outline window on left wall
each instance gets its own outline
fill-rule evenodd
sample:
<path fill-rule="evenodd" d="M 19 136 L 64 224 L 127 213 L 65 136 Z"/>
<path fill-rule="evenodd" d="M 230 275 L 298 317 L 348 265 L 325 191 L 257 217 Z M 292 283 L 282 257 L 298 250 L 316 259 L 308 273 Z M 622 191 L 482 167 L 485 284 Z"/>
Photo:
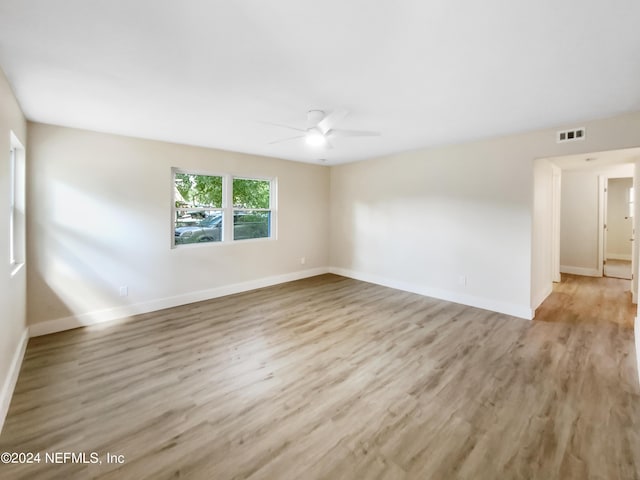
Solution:
<path fill-rule="evenodd" d="M 9 172 L 10 185 L 9 192 L 9 223 L 8 227 L 9 239 L 9 261 L 11 273 L 15 274 L 25 262 L 25 148 L 14 133 L 10 131 Z"/>

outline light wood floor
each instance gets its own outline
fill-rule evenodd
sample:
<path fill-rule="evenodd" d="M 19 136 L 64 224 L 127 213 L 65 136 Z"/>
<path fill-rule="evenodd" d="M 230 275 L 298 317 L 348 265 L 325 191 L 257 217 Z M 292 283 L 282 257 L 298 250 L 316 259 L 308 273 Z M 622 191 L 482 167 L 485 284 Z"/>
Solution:
<path fill-rule="evenodd" d="M 537 310 L 535 318 L 539 321 L 558 322 L 577 324 L 602 324 L 611 323 L 632 329 L 635 321 L 637 306 L 632 303 L 631 288 L 631 280 L 605 277 L 590 277 L 566 274 L 562 274 L 561 282 L 554 285 L 553 292 Z"/>
<path fill-rule="evenodd" d="M 0 465 L 0 478 L 129 479 L 321 479 L 640 479 L 640 402 L 632 330 L 617 323 L 532 322 L 330 275 L 318 277 L 141 316 L 110 328 L 88 328 L 31 339 L 0 444 L 0 451 L 110 452 L 126 455 L 125 465 Z"/>

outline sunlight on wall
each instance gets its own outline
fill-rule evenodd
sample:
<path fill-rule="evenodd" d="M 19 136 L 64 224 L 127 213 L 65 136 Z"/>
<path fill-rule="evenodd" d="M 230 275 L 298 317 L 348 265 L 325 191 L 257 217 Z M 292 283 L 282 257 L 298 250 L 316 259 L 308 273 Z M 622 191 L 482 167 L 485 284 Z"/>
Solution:
<path fill-rule="evenodd" d="M 525 264 L 528 258 L 518 258 L 518 252 L 512 243 L 500 244 L 491 237 L 508 238 L 517 232 L 516 227 L 522 220 L 522 210 L 516 205 L 501 204 L 494 200 L 476 201 L 469 199 L 434 195 L 421 198 L 399 198 L 382 202 L 356 202 L 351 212 L 353 229 L 350 245 L 351 251 L 342 253 L 351 256 L 349 268 L 355 270 L 420 284 L 460 291 L 473 291 L 477 294 L 485 292 L 493 280 L 492 273 L 497 266 L 509 272 L 509 263 L 514 264 L 514 259 Z"/>
<path fill-rule="evenodd" d="M 104 311 L 94 309 L 97 304 L 112 309 L 115 301 L 119 306 L 126 306 L 131 303 L 128 297 L 119 297 L 119 286 L 141 281 L 134 266 L 123 263 L 118 255 L 120 248 L 129 248 L 129 244 L 136 241 L 139 234 L 129 212 L 114 203 L 81 191 L 55 180 L 48 187 L 49 209 L 48 226 L 43 231 L 52 253 L 41 260 L 43 280 L 73 314 L 79 312 L 91 312 L 89 320 L 101 321 L 104 317 Z M 132 232 L 123 236 L 122 232 Z M 84 259 L 92 259 L 90 264 Z M 113 280 L 122 279 L 121 283 Z"/>

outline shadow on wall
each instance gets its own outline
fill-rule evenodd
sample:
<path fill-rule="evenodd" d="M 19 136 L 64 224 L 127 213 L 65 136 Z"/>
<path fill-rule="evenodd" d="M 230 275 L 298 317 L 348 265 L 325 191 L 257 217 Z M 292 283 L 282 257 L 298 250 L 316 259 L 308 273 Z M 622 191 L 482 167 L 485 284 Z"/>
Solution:
<path fill-rule="evenodd" d="M 28 314 L 30 321 L 58 319 L 117 306 L 122 307 L 131 303 L 128 298 L 119 296 L 119 286 L 108 279 L 119 278 L 140 282 L 140 266 L 122 261 L 121 251 L 128 246 L 122 244 L 123 237 L 129 242 L 136 242 L 136 231 L 140 234 L 130 214 L 123 207 L 111 204 L 101 204 L 100 199 L 58 182 L 53 182 L 48 188 L 49 203 L 46 216 L 40 216 L 30 234 L 31 242 L 38 241 L 38 247 L 29 266 L 29 309 Z M 137 241 L 142 243 L 142 238 L 138 237 Z M 139 249 L 144 249 L 144 245 L 139 245 Z"/>

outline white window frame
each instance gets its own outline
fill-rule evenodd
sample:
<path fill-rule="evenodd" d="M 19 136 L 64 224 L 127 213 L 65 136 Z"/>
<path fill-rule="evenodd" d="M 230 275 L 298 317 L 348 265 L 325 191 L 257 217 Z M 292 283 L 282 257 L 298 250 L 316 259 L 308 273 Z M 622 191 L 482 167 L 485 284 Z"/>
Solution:
<path fill-rule="evenodd" d="M 9 174 L 9 216 L 8 220 L 9 224 L 8 228 L 9 238 L 9 263 L 11 276 L 15 275 L 25 263 L 25 177 L 25 148 L 13 131 L 10 131 Z M 22 216 L 18 215 L 22 212 Z"/>
<path fill-rule="evenodd" d="M 251 239 L 236 240 L 232 238 L 230 239 L 235 242 L 240 241 L 244 243 L 245 242 L 265 240 L 271 240 L 276 238 L 276 204 L 275 200 L 276 196 L 276 185 L 277 183 L 275 178 L 239 175 L 232 175 L 230 179 L 229 203 L 232 203 L 233 197 L 233 180 L 236 179 L 247 180 L 270 181 L 269 208 L 237 208 L 233 205 L 231 205 L 231 221 L 230 236 L 233 237 L 233 224 L 234 214 L 236 211 L 255 212 L 270 212 L 270 235 L 267 237 L 262 237 Z"/>
<path fill-rule="evenodd" d="M 228 230 L 227 225 L 225 202 L 227 197 L 226 192 L 228 181 L 226 174 L 198 171 L 199 170 L 183 169 L 175 167 L 171 169 L 171 227 L 171 248 L 181 247 L 189 245 L 196 245 L 219 244 L 225 242 L 226 231 Z M 176 213 L 182 209 L 176 207 L 175 184 L 175 178 L 176 174 L 185 174 L 206 176 L 217 177 L 221 177 L 223 194 L 222 197 L 222 207 L 218 208 L 197 207 L 185 209 L 192 211 L 219 211 L 223 217 L 221 241 L 215 242 L 207 242 L 190 244 L 178 245 L 175 242 L 175 236 L 174 234 Z"/>
<path fill-rule="evenodd" d="M 11 144 L 10 152 L 9 175 L 9 179 L 10 183 L 9 190 L 10 201 L 9 206 L 9 264 L 13 268 L 17 262 L 16 263 L 15 247 L 16 241 L 15 237 L 16 197 L 16 150 Z"/>
<path fill-rule="evenodd" d="M 171 199 L 170 240 L 172 249 L 179 247 L 201 247 L 207 245 L 227 245 L 231 244 L 273 241 L 277 239 L 277 177 L 270 177 L 247 175 L 237 175 L 226 173 L 219 173 L 194 169 L 188 169 L 172 167 L 171 172 Z M 176 208 L 175 185 L 175 173 L 218 177 L 222 177 L 222 189 L 223 193 L 222 208 L 188 208 L 192 211 L 221 211 L 223 216 L 221 241 L 196 243 L 176 244 L 174 232 L 176 213 L 180 209 Z M 233 179 L 257 180 L 270 182 L 270 209 L 256 209 L 234 208 L 233 201 Z M 234 240 L 233 236 L 234 228 L 234 211 L 270 211 L 270 233 L 268 237 Z"/>

